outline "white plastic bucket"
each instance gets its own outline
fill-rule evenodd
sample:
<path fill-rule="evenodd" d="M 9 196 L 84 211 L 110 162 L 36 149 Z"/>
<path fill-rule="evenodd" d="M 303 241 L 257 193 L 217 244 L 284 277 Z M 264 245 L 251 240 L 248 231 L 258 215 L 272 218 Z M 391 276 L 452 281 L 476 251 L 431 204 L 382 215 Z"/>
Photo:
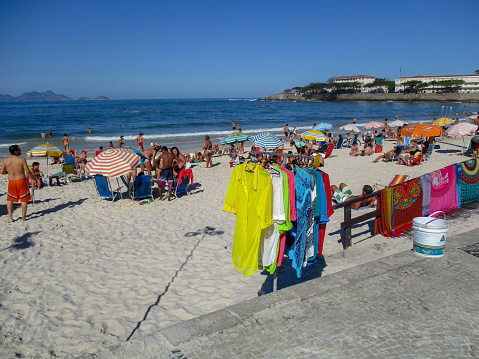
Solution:
<path fill-rule="evenodd" d="M 414 252 L 419 255 L 429 257 L 440 257 L 444 255 L 446 240 L 446 236 L 449 225 L 445 218 L 445 213 L 440 211 L 432 214 L 428 217 L 417 217 L 413 219 L 414 240 L 413 247 Z M 444 219 L 430 217 L 433 215 L 441 212 L 444 216 Z"/>

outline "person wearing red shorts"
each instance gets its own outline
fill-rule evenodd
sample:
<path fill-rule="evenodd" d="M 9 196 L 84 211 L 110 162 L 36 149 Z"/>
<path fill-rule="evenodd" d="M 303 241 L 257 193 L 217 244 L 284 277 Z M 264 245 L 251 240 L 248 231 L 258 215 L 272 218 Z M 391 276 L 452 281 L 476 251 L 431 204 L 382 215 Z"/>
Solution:
<path fill-rule="evenodd" d="M 143 143 L 144 141 L 143 133 L 140 132 L 138 137 L 137 138 L 139 149 L 140 152 L 144 151 Z"/>
<path fill-rule="evenodd" d="M 8 222 L 13 222 L 13 203 L 20 201 L 22 210 L 22 220 L 26 221 L 27 206 L 27 202 L 31 200 L 26 174 L 33 179 L 34 175 L 28 167 L 25 159 L 19 157 L 21 154 L 21 148 L 17 145 L 12 145 L 9 149 L 11 156 L 6 158 L 3 162 L 0 171 L 1 174 L 8 174 L 7 213 L 8 211 Z"/>

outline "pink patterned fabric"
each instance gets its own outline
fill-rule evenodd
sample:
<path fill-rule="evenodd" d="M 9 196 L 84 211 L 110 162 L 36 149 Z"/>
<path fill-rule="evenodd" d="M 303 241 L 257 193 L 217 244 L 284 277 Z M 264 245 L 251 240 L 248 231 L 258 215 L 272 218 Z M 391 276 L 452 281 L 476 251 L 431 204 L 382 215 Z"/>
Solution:
<path fill-rule="evenodd" d="M 458 202 L 456 184 L 456 173 L 455 166 L 452 165 L 445 168 L 430 173 L 432 179 L 431 184 L 431 189 L 430 212 L 431 214 L 437 211 L 441 211 L 446 212 L 459 207 Z"/>

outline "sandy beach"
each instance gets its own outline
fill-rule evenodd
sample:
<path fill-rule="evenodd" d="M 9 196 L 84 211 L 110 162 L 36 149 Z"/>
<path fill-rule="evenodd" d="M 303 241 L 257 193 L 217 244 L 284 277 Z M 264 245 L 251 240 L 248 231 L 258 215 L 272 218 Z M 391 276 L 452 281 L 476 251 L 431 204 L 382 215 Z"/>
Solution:
<path fill-rule="evenodd" d="M 222 211 L 230 175 L 229 156 L 213 157 L 213 168 L 206 168 L 204 163 L 194 164 L 194 182 L 189 195 L 168 201 L 158 201 L 142 205 L 126 198 L 113 202 L 97 198 L 94 183 L 91 179 L 59 187 L 55 186 L 35 191 L 35 204 L 28 207 L 27 222 L 20 221 L 20 207 L 15 205 L 14 222 L 7 224 L 6 198 L 7 176 L 0 176 L 0 268 L 1 274 L 0 287 L 1 357 L 71 357 L 96 352 L 105 347 L 153 333 L 159 329 L 241 302 L 272 290 L 272 276 L 259 271 L 246 279 L 232 266 L 231 255 L 236 216 Z M 278 275 L 279 288 L 322 275 L 326 275 L 398 252 L 412 248 L 412 229 L 395 239 L 371 235 L 371 221 L 353 229 L 353 246 L 345 251 L 342 247 L 340 225 L 343 219 L 343 210 L 336 210 L 327 228 L 322 262 L 305 270 L 304 277 L 298 280 L 286 260 Z M 371 163 L 377 155 L 351 158 L 348 149 L 335 149 L 323 168 L 330 176 L 331 184 L 347 183 L 355 194 L 359 194 L 363 185 L 386 184 L 397 174 L 407 174 L 412 178 L 469 159 L 459 154 L 463 149 L 463 141 L 460 137 L 439 142 L 441 149 L 435 151 L 429 161 L 413 167 L 400 166 L 395 163 Z M 477 227 L 479 212 L 476 205 L 475 209 L 460 209 L 447 214 L 449 233 L 459 234 Z M 45 171 L 46 159 L 27 158 L 27 162 L 39 161 L 41 170 Z M 61 172 L 61 165 L 49 166 L 49 173 Z M 384 141 L 384 151 L 392 149 L 394 141 Z M 358 210 L 352 216 L 363 214 L 365 210 Z M 154 195 L 158 198 L 158 189 L 155 185 Z"/>

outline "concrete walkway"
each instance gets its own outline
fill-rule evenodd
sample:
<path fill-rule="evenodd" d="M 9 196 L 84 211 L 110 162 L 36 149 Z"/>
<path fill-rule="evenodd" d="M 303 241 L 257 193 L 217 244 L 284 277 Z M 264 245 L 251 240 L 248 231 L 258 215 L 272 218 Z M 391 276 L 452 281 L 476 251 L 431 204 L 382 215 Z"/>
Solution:
<path fill-rule="evenodd" d="M 479 229 L 447 238 L 446 253 L 442 258 L 425 258 L 408 251 L 397 254 L 344 271 L 306 282 L 223 309 L 213 313 L 166 328 L 156 335 L 138 339 L 84 358 L 266 358 L 468 358 L 479 358 Z"/>

